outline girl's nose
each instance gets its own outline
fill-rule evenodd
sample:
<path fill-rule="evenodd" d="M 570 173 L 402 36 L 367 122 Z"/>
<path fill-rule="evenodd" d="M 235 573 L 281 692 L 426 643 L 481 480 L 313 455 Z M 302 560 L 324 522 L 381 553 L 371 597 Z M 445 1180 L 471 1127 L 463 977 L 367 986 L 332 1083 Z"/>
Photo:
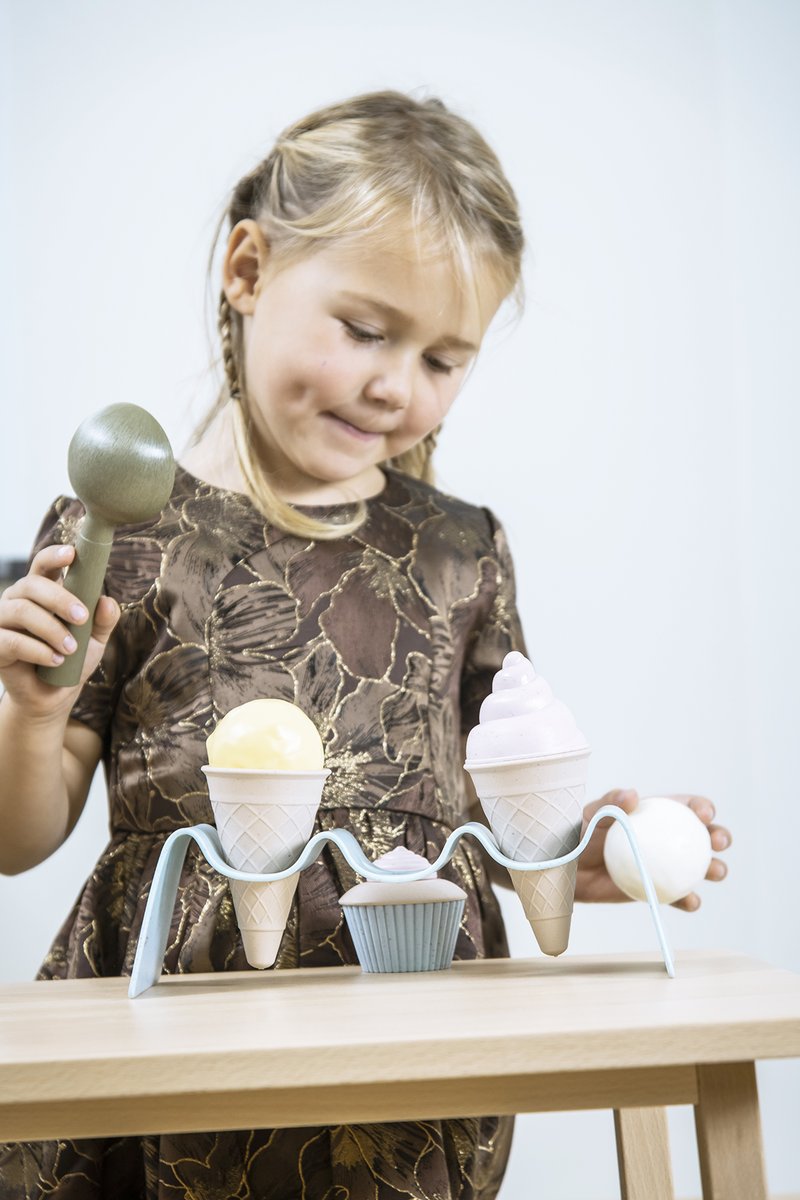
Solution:
<path fill-rule="evenodd" d="M 411 399 L 413 388 L 413 366 L 408 360 L 399 358 L 391 364 L 385 364 L 384 369 L 372 376 L 364 389 L 365 396 L 369 399 L 393 410 L 407 407 Z"/>

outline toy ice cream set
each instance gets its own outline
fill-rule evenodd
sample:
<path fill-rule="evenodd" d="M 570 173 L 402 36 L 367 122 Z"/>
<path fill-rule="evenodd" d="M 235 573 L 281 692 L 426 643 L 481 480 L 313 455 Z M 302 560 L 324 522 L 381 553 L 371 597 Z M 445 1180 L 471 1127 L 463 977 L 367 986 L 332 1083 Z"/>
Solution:
<path fill-rule="evenodd" d="M 131 976 L 129 997 L 137 997 L 159 978 L 181 871 L 190 840 L 195 842 L 211 866 L 229 879 L 247 961 L 255 968 L 271 967 L 277 956 L 300 874 L 332 842 L 362 881 L 339 899 L 364 972 L 407 972 L 445 969 L 452 961 L 466 896 L 458 886 L 437 876 L 464 837 L 472 838 L 507 871 L 542 952 L 556 957 L 568 948 L 578 861 L 600 820 L 614 819 L 605 842 L 605 862 L 612 879 L 628 895 L 648 902 L 667 974 L 675 971 L 657 906 L 688 894 L 704 875 L 712 856 L 707 828 L 686 806 L 664 797 L 643 801 L 631 818 L 616 806 L 602 806 L 581 834 L 590 748 L 570 712 L 520 652 L 507 654 L 467 741 L 466 763 L 489 826 L 472 821 L 453 830 L 434 863 L 401 848 L 370 862 L 352 833 L 341 828 L 312 834 L 328 772 L 319 733 L 300 707 L 275 698 L 250 701 L 224 715 L 207 741 L 208 765 L 203 767 L 216 827 L 203 824 L 174 831 L 164 844 L 152 883 Z M 113 405 L 79 427 L 70 447 L 70 479 L 88 508 L 67 585 L 94 611 L 116 522 L 145 519 L 162 508 L 171 488 L 175 465 L 164 433 L 149 414 L 131 405 Z M 85 654 L 85 643 L 60 669 L 39 672 L 53 687 L 77 683 Z M 126 455 L 135 459 L 133 494 L 109 507 L 107 495 L 118 488 Z M 634 826 L 643 833 L 641 847 Z"/>
<path fill-rule="evenodd" d="M 619 887 L 648 901 L 667 974 L 675 975 L 657 904 L 687 894 L 705 873 L 712 853 L 706 828 L 686 807 L 668 799 L 658 801 L 669 813 L 667 820 L 648 821 L 648 838 L 659 884 L 658 893 L 637 842 L 633 818 L 614 805 L 601 806 L 581 836 L 589 748 L 568 710 L 520 652 L 508 653 L 467 742 L 467 764 L 490 827 L 472 821 L 453 830 L 434 863 L 401 848 L 370 862 L 352 833 L 340 828 L 311 835 L 326 776 L 322 745 L 313 723 L 298 707 L 282 700 L 254 700 L 228 712 L 208 740 L 209 766 L 204 767 L 216 826 L 200 825 L 173 832 L 165 843 L 152 884 L 132 972 L 129 995 L 135 998 L 159 978 L 182 865 L 190 840 L 194 840 L 212 866 L 229 878 L 246 955 L 252 967 L 269 968 L 276 958 L 300 872 L 315 861 L 326 843 L 333 843 L 362 881 L 339 899 L 359 960 L 365 972 L 406 972 L 443 969 L 451 964 L 466 896 L 458 886 L 437 876 L 464 837 L 474 838 L 495 861 L 507 869 L 541 950 L 559 956 L 568 946 L 578 860 L 599 821 L 611 816 L 618 824 L 607 835 L 606 865 Z"/>

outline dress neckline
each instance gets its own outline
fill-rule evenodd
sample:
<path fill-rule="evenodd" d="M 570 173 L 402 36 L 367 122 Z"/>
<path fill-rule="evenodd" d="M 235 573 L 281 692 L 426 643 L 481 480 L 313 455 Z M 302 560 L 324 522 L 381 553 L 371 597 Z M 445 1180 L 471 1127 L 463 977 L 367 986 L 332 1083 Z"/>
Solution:
<path fill-rule="evenodd" d="M 176 474 L 181 473 L 183 477 L 197 488 L 201 488 L 222 496 L 228 496 L 249 507 L 255 512 L 260 512 L 246 493 L 215 485 L 197 476 L 181 464 L 176 462 Z M 308 505 L 292 504 L 291 507 L 310 516 L 326 517 L 334 514 L 345 515 L 348 511 L 355 512 L 359 501 L 343 501 L 335 504 L 319 505 Z M 386 504 L 395 490 L 399 474 L 392 468 L 381 466 L 385 479 L 383 490 L 365 499 L 361 502 L 370 510 L 375 504 Z"/>

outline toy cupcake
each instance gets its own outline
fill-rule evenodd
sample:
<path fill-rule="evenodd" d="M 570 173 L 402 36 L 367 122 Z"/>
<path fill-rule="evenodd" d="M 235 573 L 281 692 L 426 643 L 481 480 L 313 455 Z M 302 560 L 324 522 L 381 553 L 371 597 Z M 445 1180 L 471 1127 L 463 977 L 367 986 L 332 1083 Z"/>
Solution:
<path fill-rule="evenodd" d="M 453 883 L 434 876 L 428 879 L 410 882 L 404 880 L 360 883 L 344 894 L 340 900 L 360 964 L 365 972 L 413 972 L 445 969 L 451 964 L 467 893 Z M 390 871 L 421 871 L 428 865 L 426 858 L 399 847 L 376 860 L 375 866 Z"/>

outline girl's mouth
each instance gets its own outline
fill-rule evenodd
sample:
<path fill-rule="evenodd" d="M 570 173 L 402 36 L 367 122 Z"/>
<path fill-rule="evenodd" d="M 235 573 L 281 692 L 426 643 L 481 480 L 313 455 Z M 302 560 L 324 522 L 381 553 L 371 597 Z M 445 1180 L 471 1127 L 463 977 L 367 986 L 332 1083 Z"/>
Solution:
<path fill-rule="evenodd" d="M 374 441 L 382 437 L 381 433 L 373 431 L 367 431 L 362 429 L 339 416 L 331 412 L 327 412 L 322 415 L 332 422 L 345 433 L 357 440 L 366 443 Z"/>

